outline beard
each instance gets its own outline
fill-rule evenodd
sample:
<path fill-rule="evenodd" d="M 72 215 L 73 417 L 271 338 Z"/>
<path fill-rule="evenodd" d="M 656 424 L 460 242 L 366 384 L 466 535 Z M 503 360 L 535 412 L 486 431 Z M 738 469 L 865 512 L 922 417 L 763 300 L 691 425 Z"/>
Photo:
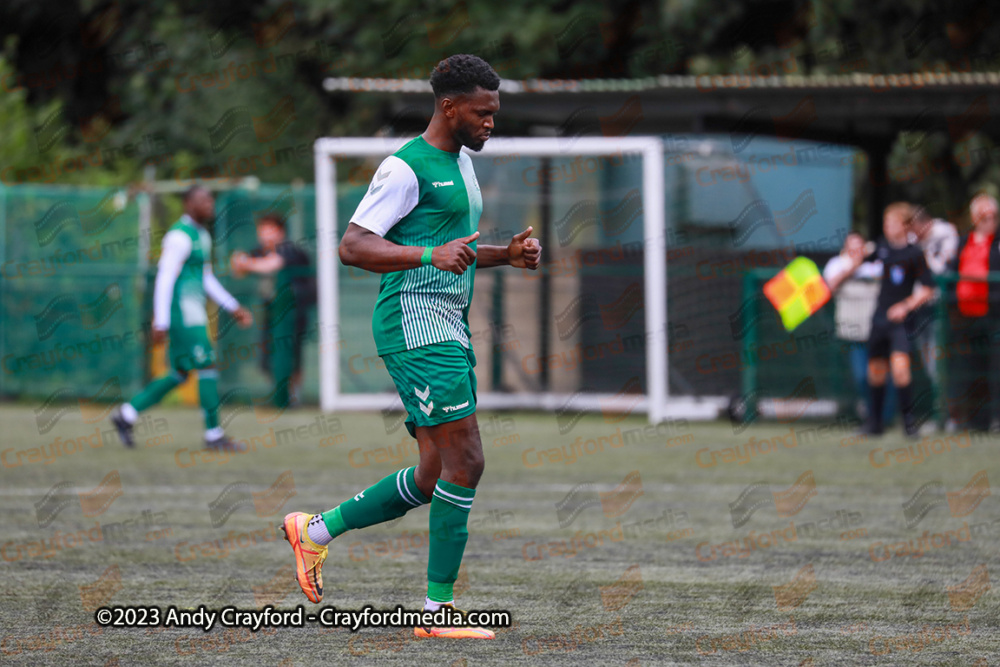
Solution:
<path fill-rule="evenodd" d="M 480 138 L 473 135 L 471 131 L 465 128 L 462 128 L 455 131 L 455 136 L 461 145 L 466 147 L 475 152 L 481 151 L 484 146 L 486 140 Z"/>

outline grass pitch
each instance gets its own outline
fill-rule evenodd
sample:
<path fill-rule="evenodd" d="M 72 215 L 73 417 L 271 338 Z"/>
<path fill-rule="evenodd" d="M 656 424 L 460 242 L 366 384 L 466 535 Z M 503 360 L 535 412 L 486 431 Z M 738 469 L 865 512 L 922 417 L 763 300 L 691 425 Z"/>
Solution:
<path fill-rule="evenodd" d="M 591 415 L 571 424 L 544 414 L 480 414 L 487 465 L 471 518 L 459 600 L 464 609 L 510 609 L 516 624 L 492 642 L 415 640 L 410 629 L 367 629 L 356 633 L 316 626 L 252 633 L 227 629 L 98 629 L 92 617 L 98 605 L 293 607 L 308 603 L 293 581 L 291 551 L 275 528 L 286 511 L 327 509 L 418 458 L 404 431 L 375 414 L 324 415 L 306 410 L 278 416 L 231 415 L 230 434 L 253 441 L 255 450 L 228 460 L 207 458 L 201 450 L 200 414 L 195 410 L 165 409 L 149 412 L 139 448 L 129 452 L 110 439 L 101 447 L 100 424 L 74 407 L 40 421 L 31 406 L 0 406 L 2 544 L 1 664 L 430 664 L 463 665 L 551 664 L 986 665 L 1000 655 L 997 603 L 989 578 L 999 569 L 1000 513 L 988 486 L 1000 478 L 996 438 L 962 436 L 911 443 L 894 433 L 873 442 L 855 442 L 846 427 L 821 428 L 811 423 L 753 425 L 737 434 L 728 423 L 676 425 L 659 433 L 645 432 L 639 417 L 612 423 Z M 347 609 L 417 605 L 424 599 L 427 509 L 419 508 L 396 522 L 346 534 L 332 544 L 325 574 L 325 604 Z"/>

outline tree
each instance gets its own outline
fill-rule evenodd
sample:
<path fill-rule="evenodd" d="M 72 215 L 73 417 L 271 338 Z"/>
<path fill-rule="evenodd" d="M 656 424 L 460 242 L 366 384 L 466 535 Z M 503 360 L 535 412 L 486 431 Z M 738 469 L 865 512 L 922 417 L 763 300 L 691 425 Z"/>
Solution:
<path fill-rule="evenodd" d="M 741 3 L 713 0 L 629 0 L 620 3 L 510 0 L 499 4 L 476 0 L 347 2 L 343 0 L 251 0 L 204 3 L 191 0 L 12 1 L 0 8 L 0 35 L 6 37 L 5 51 L 20 80 L 6 76 L 0 84 L 16 88 L 31 109 L 50 114 L 61 102 L 67 147 L 83 151 L 99 145 L 109 172 L 136 178 L 143 162 L 156 162 L 160 178 L 253 174 L 268 182 L 312 177 L 311 143 L 316 136 L 401 131 L 412 127 L 383 127 L 390 114 L 385 96 L 325 92 L 322 81 L 329 77 L 426 78 L 438 60 L 454 52 L 473 52 L 487 58 L 505 78 L 632 78 L 662 74 L 741 73 L 753 76 L 796 73 L 948 71 L 997 68 L 1000 34 L 986 29 L 991 11 L 987 2 L 956 3 L 939 12 L 929 0 L 901 4 L 888 0 L 775 0 Z M 931 137 L 925 147 L 936 146 L 940 139 Z"/>

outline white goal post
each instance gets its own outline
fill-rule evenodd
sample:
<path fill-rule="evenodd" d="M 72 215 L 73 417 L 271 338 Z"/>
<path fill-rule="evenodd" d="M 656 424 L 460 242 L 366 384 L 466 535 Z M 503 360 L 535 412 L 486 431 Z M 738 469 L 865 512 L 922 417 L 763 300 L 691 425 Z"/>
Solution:
<path fill-rule="evenodd" d="M 650 423 L 658 423 L 671 418 L 710 419 L 718 417 L 718 400 L 696 400 L 690 397 L 669 399 L 667 340 L 667 290 L 664 173 L 664 149 L 660 137 L 630 137 L 580 137 L 574 139 L 567 149 L 567 140 L 553 137 L 492 138 L 476 156 L 516 155 L 536 157 L 595 156 L 618 154 L 640 154 L 642 158 L 642 183 L 646 351 L 646 385 L 648 394 L 640 398 L 608 394 L 508 393 L 484 392 L 479 394 L 479 406 L 485 409 L 533 409 L 558 410 L 572 400 L 574 410 L 647 412 Z M 315 143 L 317 263 L 320 373 L 320 404 L 322 410 L 381 410 L 398 398 L 392 393 L 342 393 L 340 385 L 338 259 L 337 248 L 341 231 L 336 208 L 336 161 L 340 158 L 386 157 L 410 139 L 354 138 L 320 138 Z"/>

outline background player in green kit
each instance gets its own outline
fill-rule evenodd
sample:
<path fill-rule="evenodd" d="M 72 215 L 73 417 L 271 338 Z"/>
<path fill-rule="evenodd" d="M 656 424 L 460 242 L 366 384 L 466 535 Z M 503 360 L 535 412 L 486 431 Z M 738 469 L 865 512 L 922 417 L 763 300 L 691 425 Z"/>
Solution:
<path fill-rule="evenodd" d="M 468 319 L 475 269 L 503 266 L 537 269 L 542 249 L 529 228 L 513 238 L 508 246 L 476 245 L 482 200 L 470 157 L 460 151 L 463 146 L 478 152 L 489 138 L 499 106 L 499 77 L 485 61 L 472 55 L 454 55 L 439 63 L 429 78 L 435 95 L 435 111 L 426 131 L 382 162 L 342 239 L 339 254 L 344 264 L 383 274 L 373 317 L 374 340 L 408 413 L 406 427 L 419 443 L 420 464 L 393 474 L 323 514 L 290 513 L 282 524 L 296 557 L 298 582 L 311 602 L 322 600 L 321 568 L 327 557 L 327 544 L 342 533 L 395 519 L 413 508 L 430 503 L 428 585 L 424 609 L 432 611 L 453 603 L 453 591 L 468 535 L 467 520 L 485 464 L 476 417 L 476 382 Z M 419 627 L 414 630 L 419 637 L 493 638 L 493 632 L 481 628 Z"/>
<path fill-rule="evenodd" d="M 184 215 L 163 238 L 154 291 L 154 314 L 151 337 L 154 344 L 163 343 L 169 337 L 169 354 L 170 372 L 154 380 L 132 399 L 114 410 L 111 420 L 124 444 L 130 447 L 134 446 L 132 431 L 139 413 L 158 403 L 168 393 L 184 381 L 192 370 L 198 373 L 199 400 L 205 417 L 205 445 L 211 448 L 240 449 L 239 444 L 229 439 L 219 425 L 218 414 L 219 397 L 215 364 L 215 354 L 207 326 L 206 295 L 220 306 L 233 314 L 239 326 L 246 328 L 252 324 L 252 315 L 219 283 L 211 268 L 211 237 L 203 225 L 214 218 L 214 197 L 205 187 L 193 186 L 183 194 Z"/>

